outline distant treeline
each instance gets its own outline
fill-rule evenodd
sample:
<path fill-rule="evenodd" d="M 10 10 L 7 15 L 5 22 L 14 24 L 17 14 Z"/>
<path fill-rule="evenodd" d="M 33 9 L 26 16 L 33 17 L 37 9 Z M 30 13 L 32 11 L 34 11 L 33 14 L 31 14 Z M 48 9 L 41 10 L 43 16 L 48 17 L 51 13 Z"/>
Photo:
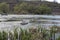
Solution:
<path fill-rule="evenodd" d="M 5 2 L 0 3 L 0 13 L 3 14 L 3 13 L 6 14 L 52 14 L 53 11 L 55 11 L 55 9 L 60 9 L 60 7 L 58 3 L 49 2 L 43 1 L 44 2 L 37 1 L 39 2 L 35 1 L 36 2 L 30 1 L 31 2 L 27 1 L 23 1 L 25 2 L 20 2 L 14 5 L 12 9 L 13 9 L 11 12 L 10 7 L 10 5 Z"/>

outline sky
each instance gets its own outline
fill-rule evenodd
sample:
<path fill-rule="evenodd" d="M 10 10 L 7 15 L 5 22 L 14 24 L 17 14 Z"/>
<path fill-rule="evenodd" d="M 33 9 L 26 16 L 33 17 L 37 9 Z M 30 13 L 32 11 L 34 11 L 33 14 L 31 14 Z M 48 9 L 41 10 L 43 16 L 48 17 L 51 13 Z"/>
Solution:
<path fill-rule="evenodd" d="M 56 2 L 60 3 L 60 0 L 55 0 Z M 53 2 L 54 0 L 45 0 L 48 1 Z M 32 0 L 27 0 L 30 1 Z"/>
<path fill-rule="evenodd" d="M 56 2 L 60 3 L 60 0 L 56 0 Z M 55 0 L 46 0 L 49 1 L 53 2 Z"/>

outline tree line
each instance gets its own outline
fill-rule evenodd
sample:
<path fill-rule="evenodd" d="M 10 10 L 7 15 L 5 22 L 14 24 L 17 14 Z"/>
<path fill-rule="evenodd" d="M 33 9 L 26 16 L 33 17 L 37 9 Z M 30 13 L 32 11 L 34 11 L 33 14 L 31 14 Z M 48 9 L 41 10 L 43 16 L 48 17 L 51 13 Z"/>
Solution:
<path fill-rule="evenodd" d="M 23 2 L 19 4 L 16 4 L 13 8 L 13 13 L 20 14 L 51 14 L 51 10 L 52 12 L 51 8 L 46 5 L 43 4 L 39 5 L 30 4 Z M 10 13 L 11 11 L 10 12 L 10 8 L 9 4 L 5 3 L 0 3 L 0 13 Z"/>

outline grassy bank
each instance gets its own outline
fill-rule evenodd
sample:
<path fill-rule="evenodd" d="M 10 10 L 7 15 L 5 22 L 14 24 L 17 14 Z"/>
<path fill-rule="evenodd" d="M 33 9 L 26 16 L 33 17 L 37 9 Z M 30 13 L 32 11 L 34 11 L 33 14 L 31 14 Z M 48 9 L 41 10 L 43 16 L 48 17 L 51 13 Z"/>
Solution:
<path fill-rule="evenodd" d="M 57 32 L 57 30 L 55 30 L 57 27 L 51 27 L 51 29 L 50 30 L 47 30 L 48 29 L 42 28 L 42 27 L 37 27 L 37 28 L 29 28 L 28 30 L 27 29 L 25 30 L 21 28 L 19 28 L 20 29 L 16 28 L 13 30 L 13 32 L 9 31 L 7 32 L 7 31 L 2 31 L 2 32 L 0 32 L 0 40 L 7 40 L 10 39 L 10 40 L 53 40 L 54 39 L 54 40 L 56 40 L 55 36 L 56 37 L 55 34 Z M 60 40 L 60 37 L 59 38 L 57 38 L 57 40 Z M 52 37 L 52 36 L 54 36 Z M 53 38 L 53 39 L 52 38 Z"/>

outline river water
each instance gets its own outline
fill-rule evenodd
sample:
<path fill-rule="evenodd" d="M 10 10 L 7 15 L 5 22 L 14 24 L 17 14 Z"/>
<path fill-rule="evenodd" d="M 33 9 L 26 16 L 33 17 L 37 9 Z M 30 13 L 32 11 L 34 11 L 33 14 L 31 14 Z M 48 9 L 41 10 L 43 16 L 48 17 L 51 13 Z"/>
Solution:
<path fill-rule="evenodd" d="M 12 30 L 16 27 L 20 27 L 24 29 L 31 27 L 35 27 L 39 25 L 38 23 L 30 23 L 29 21 L 34 19 L 35 18 L 36 19 L 40 16 L 38 15 L 2 15 L 4 16 L 0 15 L 0 22 L 1 20 L 0 25 L 0 30 Z M 23 25 L 21 25 L 22 21 L 23 20 L 29 24 Z M 15 20 L 13 21 L 6 21 L 8 20 Z M 16 20 L 17 20 L 17 21 L 16 22 Z"/>
<path fill-rule="evenodd" d="M 40 26 L 46 27 L 48 30 L 49 27 L 47 26 L 51 26 L 55 25 L 60 26 L 60 16 L 56 15 L 55 16 L 51 15 L 0 15 L 0 22 L 1 20 L 0 25 L 0 30 L 2 30 L 11 29 L 11 30 L 15 27 L 22 27 L 23 29 L 31 27 L 35 27 L 39 25 Z M 29 24 L 23 25 L 21 25 L 22 21 L 23 20 Z M 6 21 L 8 20 L 14 20 L 12 21 Z M 37 22 L 32 22 L 32 20 L 35 21 Z M 16 20 L 17 20 L 17 21 L 16 22 Z"/>
<path fill-rule="evenodd" d="M 33 27 L 43 26 L 45 28 L 50 29 L 48 28 L 54 25 L 60 26 L 60 16 L 56 15 L 55 16 L 51 15 L 0 15 L 0 30 L 7 30 L 5 31 L 10 30 L 11 31 L 12 30 L 16 27 L 20 27 L 24 29 L 28 28 Z M 21 23 L 23 23 L 23 21 L 27 23 L 27 24 L 22 25 Z M 56 34 L 56 38 L 58 35 L 60 34 Z M 9 20 L 9 21 L 8 22 L 8 20 Z"/>

